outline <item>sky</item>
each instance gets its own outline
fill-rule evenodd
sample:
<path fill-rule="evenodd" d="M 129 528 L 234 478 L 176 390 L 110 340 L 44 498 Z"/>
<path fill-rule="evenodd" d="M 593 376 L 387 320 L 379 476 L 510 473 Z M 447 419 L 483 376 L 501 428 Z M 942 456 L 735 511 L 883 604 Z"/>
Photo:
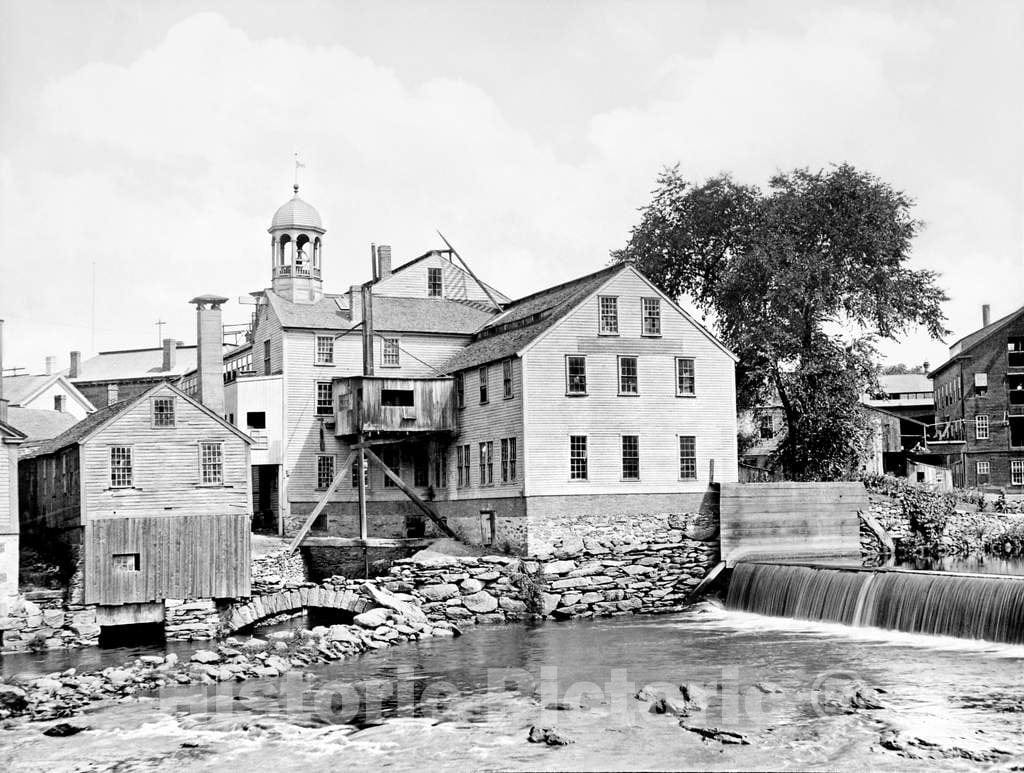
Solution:
<path fill-rule="evenodd" d="M 742 181 L 763 186 L 775 171 L 850 162 L 911 195 L 925 228 L 913 247 L 912 266 L 940 272 L 952 342 L 980 326 L 980 304 L 990 303 L 994 319 L 1024 305 L 1024 3 L 1016 2 L 624 2 L 449 2 L 445 0 L 349 2 L 144 0 L 0 0 L 0 318 L 5 319 L 4 365 L 39 373 L 48 354 L 66 366 L 69 353 L 154 346 L 162 335 L 194 342 L 193 297 L 207 292 L 228 296 L 226 322 L 245 322 L 253 309 L 236 301 L 270 282 L 269 219 L 291 195 L 296 151 L 302 159 L 301 194 L 323 216 L 325 289 L 335 293 L 368 279 L 370 242 L 391 244 L 396 263 L 441 246 L 440 229 L 481 277 L 514 298 L 601 268 L 627 239 L 662 167 L 675 164 L 694 182 L 725 171 Z M 917 331 L 881 347 L 889 362 L 942 362 L 947 347 Z"/>

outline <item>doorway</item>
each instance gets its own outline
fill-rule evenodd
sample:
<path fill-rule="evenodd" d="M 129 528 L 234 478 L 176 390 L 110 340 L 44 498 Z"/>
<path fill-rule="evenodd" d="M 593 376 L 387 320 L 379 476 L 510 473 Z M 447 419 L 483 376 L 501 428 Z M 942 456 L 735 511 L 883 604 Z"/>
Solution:
<path fill-rule="evenodd" d="M 252 465 L 253 510 L 252 531 L 258 533 L 277 535 L 279 531 L 279 500 L 278 491 L 280 465 Z"/>

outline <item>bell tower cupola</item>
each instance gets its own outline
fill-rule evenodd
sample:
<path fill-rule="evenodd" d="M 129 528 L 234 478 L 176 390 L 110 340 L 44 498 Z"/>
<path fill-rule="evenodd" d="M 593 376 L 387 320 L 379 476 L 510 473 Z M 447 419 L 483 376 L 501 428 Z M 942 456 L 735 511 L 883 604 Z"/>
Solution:
<path fill-rule="evenodd" d="M 322 226 L 320 215 L 317 210 L 298 196 L 299 185 L 295 183 L 293 197 L 278 209 L 268 230 L 271 236 L 272 258 L 272 289 L 274 293 L 294 303 L 314 303 L 323 296 L 322 273 L 322 249 L 325 230 Z"/>

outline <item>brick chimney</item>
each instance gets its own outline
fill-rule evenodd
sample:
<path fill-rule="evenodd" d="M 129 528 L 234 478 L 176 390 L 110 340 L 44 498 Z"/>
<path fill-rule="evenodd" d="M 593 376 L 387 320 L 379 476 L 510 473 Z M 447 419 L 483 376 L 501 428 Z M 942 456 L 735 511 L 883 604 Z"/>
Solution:
<path fill-rule="evenodd" d="M 385 279 L 391 276 L 392 272 L 391 245 L 380 245 L 375 249 L 377 250 L 378 270 L 378 275 L 380 279 Z"/>
<path fill-rule="evenodd" d="M 56 361 L 56 356 L 45 356 L 45 376 L 53 375 L 55 369 Z"/>
<path fill-rule="evenodd" d="M 982 304 L 982 326 L 987 327 L 990 323 L 990 304 Z"/>
<path fill-rule="evenodd" d="M 176 366 L 176 359 L 177 341 L 174 339 L 168 338 L 163 340 L 163 354 L 162 371 L 172 371 Z"/>
<path fill-rule="evenodd" d="M 229 299 L 214 295 L 203 295 L 192 299 L 190 303 L 195 304 L 197 311 L 197 364 L 198 400 L 219 416 L 224 417 L 223 346 L 223 333 L 221 305 Z"/>
<path fill-rule="evenodd" d="M 81 373 L 81 351 L 70 351 L 70 363 L 68 375 L 68 378 L 75 379 L 79 377 Z"/>

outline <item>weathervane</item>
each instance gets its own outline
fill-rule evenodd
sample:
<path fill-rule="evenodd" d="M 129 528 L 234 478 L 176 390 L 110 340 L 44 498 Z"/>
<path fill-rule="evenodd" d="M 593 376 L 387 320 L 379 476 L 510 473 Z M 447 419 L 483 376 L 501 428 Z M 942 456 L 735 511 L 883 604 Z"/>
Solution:
<path fill-rule="evenodd" d="M 295 166 L 294 175 L 294 182 L 293 189 L 296 195 L 297 195 L 299 188 L 299 168 L 305 168 L 305 164 L 300 161 L 298 152 L 294 152 L 294 160 Z"/>

